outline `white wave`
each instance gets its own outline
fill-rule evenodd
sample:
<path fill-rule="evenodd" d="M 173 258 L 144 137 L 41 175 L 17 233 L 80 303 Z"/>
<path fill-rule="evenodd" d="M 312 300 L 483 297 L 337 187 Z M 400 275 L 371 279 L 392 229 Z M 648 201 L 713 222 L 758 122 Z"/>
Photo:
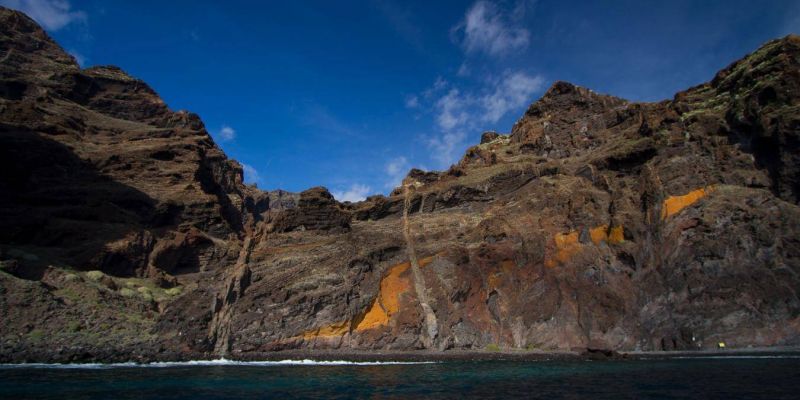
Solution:
<path fill-rule="evenodd" d="M 5 368 L 43 368 L 66 369 L 91 369 L 114 368 L 140 368 L 144 367 L 155 368 L 184 367 L 209 366 L 261 366 L 265 367 L 278 366 L 363 366 L 398 365 L 432 364 L 436 361 L 407 362 L 403 361 L 350 361 L 342 360 L 320 361 L 308 359 L 298 360 L 262 361 L 238 361 L 221 358 L 213 360 L 196 360 L 181 362 L 165 362 L 139 363 L 130 362 L 120 363 L 79 363 L 59 364 L 37 363 L 0 364 L 0 369 Z"/>

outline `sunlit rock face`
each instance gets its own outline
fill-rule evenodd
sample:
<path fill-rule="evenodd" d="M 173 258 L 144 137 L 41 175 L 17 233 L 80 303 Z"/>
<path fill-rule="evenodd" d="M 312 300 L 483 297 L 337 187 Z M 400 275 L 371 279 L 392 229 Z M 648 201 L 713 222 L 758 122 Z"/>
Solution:
<path fill-rule="evenodd" d="M 487 131 L 456 165 L 443 172 L 412 171 L 391 196 L 375 196 L 358 203 L 339 203 L 322 187 L 300 193 L 265 192 L 243 185 L 241 166 L 221 153 L 195 114 L 170 111 L 153 89 L 114 66 L 82 69 L 27 16 L 4 9 L 0 12 L 0 286 L 0 361 L 41 360 L 53 361 L 211 357 L 252 357 L 278 350 L 334 351 L 487 349 L 558 350 L 585 348 L 660 350 L 711 348 L 724 341 L 728 347 L 800 345 L 800 223 L 798 162 L 800 155 L 800 38 L 793 36 L 773 41 L 718 73 L 712 80 L 659 103 L 634 103 L 559 81 L 527 110 L 508 135 Z"/>

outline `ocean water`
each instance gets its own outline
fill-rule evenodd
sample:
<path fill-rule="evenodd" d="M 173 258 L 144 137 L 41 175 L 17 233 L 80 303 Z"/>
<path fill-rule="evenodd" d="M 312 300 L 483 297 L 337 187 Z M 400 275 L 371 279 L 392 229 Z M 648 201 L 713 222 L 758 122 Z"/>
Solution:
<path fill-rule="evenodd" d="M 372 363 L 293 361 L 245 363 L 221 360 L 207 362 L 98 365 L 0 365 L 0 399 L 290 399 L 295 398 L 328 399 L 362 398 L 401 399 L 439 398 L 444 399 L 540 398 L 545 399 L 673 399 L 696 398 L 721 399 L 800 399 L 800 355 L 770 355 L 765 356 L 713 357 L 610 361 L 451 361 L 427 363 Z"/>

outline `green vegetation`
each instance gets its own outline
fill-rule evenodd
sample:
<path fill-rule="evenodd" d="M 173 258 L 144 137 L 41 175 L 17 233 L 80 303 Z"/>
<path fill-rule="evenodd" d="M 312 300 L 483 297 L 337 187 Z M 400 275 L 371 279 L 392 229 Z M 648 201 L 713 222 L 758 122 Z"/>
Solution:
<path fill-rule="evenodd" d="M 87 278 L 91 280 L 96 282 L 103 278 L 105 275 L 104 273 L 98 270 L 94 270 L 92 271 L 88 271 L 86 274 Z"/>
<path fill-rule="evenodd" d="M 37 342 L 42 340 L 44 337 L 44 332 L 39 329 L 35 329 L 28 333 L 28 336 L 29 340 Z"/>
<path fill-rule="evenodd" d="M 137 292 L 147 301 L 153 300 L 157 302 L 169 301 L 172 298 L 182 293 L 182 287 L 177 287 L 169 289 L 165 289 L 157 285 L 151 280 L 139 278 L 115 278 L 115 280 L 119 286 L 132 291 Z"/>
<path fill-rule="evenodd" d="M 487 345 L 486 344 L 485 350 L 494 352 L 498 352 L 501 350 L 499 346 L 497 344 L 491 343 Z"/>
<path fill-rule="evenodd" d="M 67 331 L 70 332 L 75 332 L 80 331 L 82 327 L 80 322 L 78 321 L 70 321 L 67 326 Z"/>
<path fill-rule="evenodd" d="M 78 302 L 82 300 L 82 295 L 73 288 L 69 287 L 64 287 L 54 292 L 54 294 L 67 299 L 73 302 Z"/>
<path fill-rule="evenodd" d="M 123 296 L 124 297 L 130 298 L 132 297 L 137 293 L 131 289 L 126 287 L 119 290 L 119 294 Z"/>

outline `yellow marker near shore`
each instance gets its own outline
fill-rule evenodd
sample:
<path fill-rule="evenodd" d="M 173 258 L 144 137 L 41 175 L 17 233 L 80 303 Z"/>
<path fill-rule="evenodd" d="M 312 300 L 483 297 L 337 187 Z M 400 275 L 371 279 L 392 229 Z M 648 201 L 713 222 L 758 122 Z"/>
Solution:
<path fill-rule="evenodd" d="M 718 344 L 718 348 L 720 349 L 724 349 L 726 346 L 725 342 L 719 342 Z"/>

